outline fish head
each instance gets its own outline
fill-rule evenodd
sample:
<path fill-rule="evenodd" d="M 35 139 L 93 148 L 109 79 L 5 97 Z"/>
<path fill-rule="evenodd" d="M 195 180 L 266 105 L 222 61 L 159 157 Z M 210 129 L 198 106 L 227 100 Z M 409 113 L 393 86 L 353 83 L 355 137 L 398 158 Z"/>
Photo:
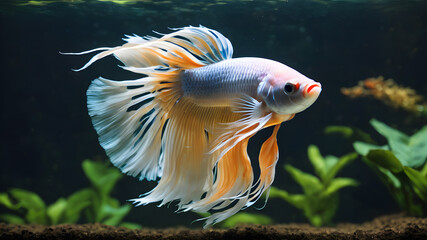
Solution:
<path fill-rule="evenodd" d="M 258 87 L 258 93 L 263 99 L 267 106 L 270 110 L 279 114 L 294 114 L 303 111 L 315 102 L 319 96 L 322 89 L 321 84 L 305 76 L 294 70 L 289 68 L 288 71 L 269 74 L 265 76 Z"/>

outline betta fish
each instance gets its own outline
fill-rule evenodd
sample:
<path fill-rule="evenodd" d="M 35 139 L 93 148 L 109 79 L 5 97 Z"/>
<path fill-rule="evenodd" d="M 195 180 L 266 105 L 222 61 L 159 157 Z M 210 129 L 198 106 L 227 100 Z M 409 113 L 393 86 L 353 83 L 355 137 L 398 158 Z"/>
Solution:
<path fill-rule="evenodd" d="M 252 57 L 232 58 L 233 48 L 229 40 L 217 31 L 204 27 L 188 27 L 173 29 L 171 34 L 159 34 L 159 38 L 150 36 L 126 36 L 124 46 L 99 48 L 79 53 L 67 53 L 74 55 L 86 54 L 101 51 L 92 57 L 79 71 L 107 56 L 113 55 L 124 65 L 120 68 L 142 75 L 140 79 L 118 81 L 110 80 L 100 77 L 92 81 L 87 91 L 87 106 L 94 128 L 99 136 L 99 141 L 113 164 L 126 174 L 151 181 L 158 181 L 157 186 L 149 192 L 131 200 L 138 206 L 156 202 L 161 206 L 174 201 L 180 211 L 211 212 L 210 216 L 206 218 L 205 227 L 224 220 L 244 208 L 252 205 L 272 184 L 279 155 L 276 136 L 282 122 L 292 119 L 296 113 L 303 111 L 315 102 L 321 91 L 321 84 L 312 80 L 284 64 L 268 59 Z M 247 149 L 249 139 L 262 129 L 274 126 L 272 134 L 261 146 L 259 154 L 259 177 L 255 179 Z"/>

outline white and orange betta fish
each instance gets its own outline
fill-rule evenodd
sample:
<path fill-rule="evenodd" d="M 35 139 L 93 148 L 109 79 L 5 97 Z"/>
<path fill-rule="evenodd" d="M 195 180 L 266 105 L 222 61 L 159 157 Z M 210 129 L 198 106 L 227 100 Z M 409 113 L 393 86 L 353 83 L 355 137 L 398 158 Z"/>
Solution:
<path fill-rule="evenodd" d="M 124 64 L 123 69 L 143 75 L 139 80 L 116 81 L 100 78 L 94 80 L 87 91 L 88 110 L 101 144 L 113 164 L 129 175 L 149 180 L 158 180 L 158 184 L 153 190 L 132 200 L 137 206 L 160 201 L 160 206 L 176 200 L 180 211 L 213 212 L 206 220 L 205 227 L 226 219 L 243 208 L 252 205 L 272 184 L 275 173 L 275 166 L 279 156 L 276 135 L 282 122 L 289 120 L 315 102 L 321 91 L 321 85 L 287 66 L 276 61 L 260 58 L 232 58 L 233 48 L 229 40 L 217 31 L 204 27 L 190 27 L 179 28 L 158 38 L 149 36 L 127 36 L 125 45 L 111 48 L 99 48 L 79 53 L 68 53 L 76 55 L 102 51 L 96 55 L 78 71 L 86 68 L 99 59 L 113 55 Z M 260 130 L 274 125 L 273 134 L 262 145 L 258 158 L 260 170 L 259 179 L 255 179 L 247 150 L 248 140 Z"/>

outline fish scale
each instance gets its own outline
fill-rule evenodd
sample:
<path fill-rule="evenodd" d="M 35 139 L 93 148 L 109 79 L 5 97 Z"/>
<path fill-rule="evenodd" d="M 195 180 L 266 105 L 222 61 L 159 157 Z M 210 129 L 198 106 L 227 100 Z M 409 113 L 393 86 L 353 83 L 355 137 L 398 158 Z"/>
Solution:
<path fill-rule="evenodd" d="M 184 70 L 182 77 L 182 87 L 185 98 L 186 97 L 194 99 L 197 103 L 202 104 L 207 101 L 209 101 L 211 106 L 212 101 L 216 101 L 219 105 L 223 104 L 237 95 L 245 94 L 255 98 L 258 86 L 263 77 L 265 76 L 267 67 L 254 67 L 253 64 L 254 59 L 250 58 L 240 58 L 236 59 L 230 59 L 226 60 L 199 68 Z"/>

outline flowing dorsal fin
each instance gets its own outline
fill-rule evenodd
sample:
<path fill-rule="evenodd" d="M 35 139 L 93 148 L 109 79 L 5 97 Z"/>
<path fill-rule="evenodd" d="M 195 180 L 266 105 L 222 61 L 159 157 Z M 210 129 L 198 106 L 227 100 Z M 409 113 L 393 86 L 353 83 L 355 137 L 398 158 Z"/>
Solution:
<path fill-rule="evenodd" d="M 124 40 L 128 42 L 121 46 L 115 47 L 104 47 L 78 53 L 62 53 L 68 55 L 81 55 L 103 50 L 94 56 L 81 68 L 76 70 L 79 71 L 85 69 L 98 60 L 103 58 L 112 54 L 118 59 L 129 69 L 144 68 L 156 66 L 180 68 L 186 69 L 199 67 L 232 58 L 233 50 L 231 42 L 219 32 L 205 27 L 194 27 L 191 26 L 172 30 L 179 30 L 168 34 L 159 34 L 163 36 L 159 38 L 148 36 L 141 37 L 136 35 L 130 36 L 126 34 Z"/>

